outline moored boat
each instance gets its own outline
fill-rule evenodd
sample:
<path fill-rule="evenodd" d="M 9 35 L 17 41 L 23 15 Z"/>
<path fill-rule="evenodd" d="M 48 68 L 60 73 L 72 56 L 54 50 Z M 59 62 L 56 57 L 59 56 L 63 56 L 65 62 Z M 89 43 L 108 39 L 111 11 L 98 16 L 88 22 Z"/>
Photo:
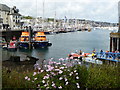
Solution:
<path fill-rule="evenodd" d="M 0 38 L 0 47 L 2 48 L 7 45 L 7 43 L 3 37 L 1 35 Z"/>
<path fill-rule="evenodd" d="M 22 32 L 22 34 L 20 38 L 19 39 L 19 48 L 28 49 L 29 47 L 29 32 Z"/>
<path fill-rule="evenodd" d="M 7 48 L 9 51 L 16 51 L 17 50 L 16 41 L 10 41 L 10 42 Z"/>
<path fill-rule="evenodd" d="M 86 57 L 91 53 L 85 53 L 81 55 L 76 53 L 72 53 L 68 55 L 70 57 L 68 58 L 79 59 L 81 57 Z"/>
<path fill-rule="evenodd" d="M 45 48 L 52 45 L 50 42 L 49 44 L 49 42 L 46 38 L 46 36 L 44 32 L 38 32 L 34 35 L 36 36 L 33 38 L 33 44 L 34 48 Z"/>

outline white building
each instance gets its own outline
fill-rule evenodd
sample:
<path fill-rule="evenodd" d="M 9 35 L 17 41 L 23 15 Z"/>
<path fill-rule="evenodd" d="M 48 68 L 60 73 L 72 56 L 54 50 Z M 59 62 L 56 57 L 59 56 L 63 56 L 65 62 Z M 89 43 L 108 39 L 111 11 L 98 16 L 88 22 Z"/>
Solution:
<path fill-rule="evenodd" d="M 20 10 L 16 9 L 15 5 L 13 8 L 9 8 L 8 6 L 4 4 L 0 4 L 0 29 L 6 29 L 11 28 L 12 30 L 17 29 L 19 29 L 21 26 L 21 20 L 20 22 L 21 18 L 21 14 L 20 16 L 19 11 Z"/>
<path fill-rule="evenodd" d="M 9 19 L 9 15 L 8 15 L 10 11 L 10 8 L 7 6 L 3 4 L 0 4 L 0 29 L 3 29 L 8 28 L 9 24 L 8 25 Z"/>

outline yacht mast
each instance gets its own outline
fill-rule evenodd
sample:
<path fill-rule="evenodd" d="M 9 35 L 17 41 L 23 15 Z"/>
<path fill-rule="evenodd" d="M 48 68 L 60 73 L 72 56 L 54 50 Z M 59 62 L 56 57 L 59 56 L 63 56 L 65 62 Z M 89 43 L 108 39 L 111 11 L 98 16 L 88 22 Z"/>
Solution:
<path fill-rule="evenodd" d="M 43 13 L 42 24 L 42 31 L 44 31 L 44 4 L 45 0 L 43 0 Z"/>
<path fill-rule="evenodd" d="M 56 31 L 56 2 L 55 5 L 55 9 L 54 20 L 54 26 L 52 27 L 54 27 L 53 31 Z"/>
<path fill-rule="evenodd" d="M 56 29 L 56 12 L 55 10 L 54 22 L 54 32 Z"/>

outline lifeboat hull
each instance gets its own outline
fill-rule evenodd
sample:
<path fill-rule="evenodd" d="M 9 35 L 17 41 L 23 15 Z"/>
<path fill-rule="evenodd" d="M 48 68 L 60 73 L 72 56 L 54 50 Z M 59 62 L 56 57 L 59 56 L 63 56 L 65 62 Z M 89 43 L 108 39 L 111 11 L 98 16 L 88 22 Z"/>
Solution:
<path fill-rule="evenodd" d="M 48 41 L 43 41 L 41 42 L 34 42 L 33 46 L 35 47 L 33 48 L 46 48 L 51 45 L 50 44 Z"/>

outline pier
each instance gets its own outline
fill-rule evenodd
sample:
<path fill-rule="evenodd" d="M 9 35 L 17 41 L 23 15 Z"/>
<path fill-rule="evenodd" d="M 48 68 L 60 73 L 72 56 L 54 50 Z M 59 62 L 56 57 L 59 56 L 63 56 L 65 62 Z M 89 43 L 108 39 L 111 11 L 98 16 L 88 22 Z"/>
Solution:
<path fill-rule="evenodd" d="M 100 60 L 104 63 L 120 63 L 120 53 L 106 52 L 99 53 L 101 52 L 97 53 L 96 52 L 96 57 L 97 55 L 96 59 Z"/>

